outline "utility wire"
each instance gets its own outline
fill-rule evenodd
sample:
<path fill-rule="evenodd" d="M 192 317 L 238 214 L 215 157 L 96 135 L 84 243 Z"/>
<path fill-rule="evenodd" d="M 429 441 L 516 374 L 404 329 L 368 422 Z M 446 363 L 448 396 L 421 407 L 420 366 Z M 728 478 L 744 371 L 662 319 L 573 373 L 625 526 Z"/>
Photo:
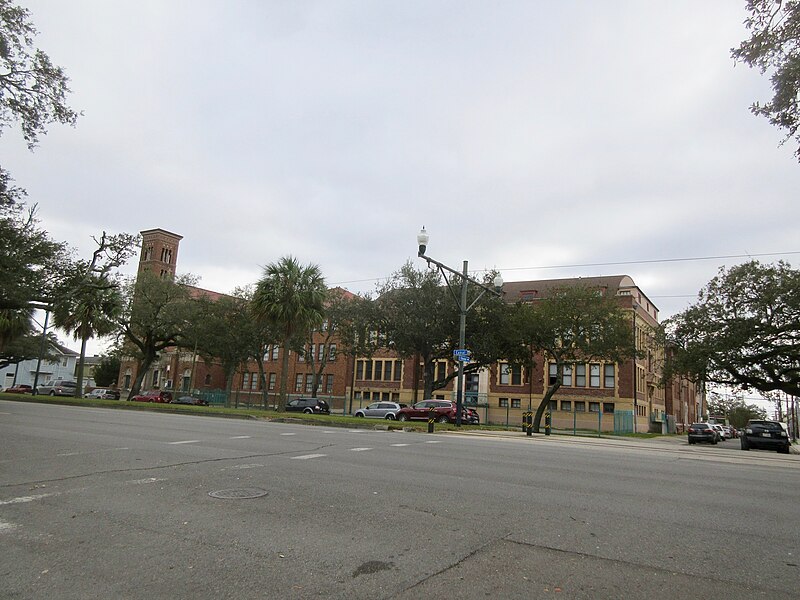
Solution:
<path fill-rule="evenodd" d="M 645 264 L 688 262 L 696 261 L 730 259 L 735 258 L 750 258 L 770 256 L 789 255 L 795 255 L 800 254 L 800 251 L 791 251 L 787 252 L 783 252 L 748 254 L 693 257 L 657 259 L 626 261 L 591 263 L 535 266 L 525 267 L 497 268 L 500 272 L 512 271 L 546 269 L 567 268 L 579 268 L 603 266 L 611 266 Z M 331 285 L 337 285 L 372 282 L 388 279 L 387 277 L 380 277 L 376 278 L 344 281 L 332 283 Z M 488 269 L 471 270 L 471 273 L 479 273 L 488 271 Z M 694 297 L 694 295 L 678 295 L 676 296 L 659 296 L 662 297 Z"/>

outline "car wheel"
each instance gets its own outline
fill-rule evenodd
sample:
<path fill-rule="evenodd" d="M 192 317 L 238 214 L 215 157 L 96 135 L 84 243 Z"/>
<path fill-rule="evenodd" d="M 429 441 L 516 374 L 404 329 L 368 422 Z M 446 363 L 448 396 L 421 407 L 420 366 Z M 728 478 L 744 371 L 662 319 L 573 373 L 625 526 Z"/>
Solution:
<path fill-rule="evenodd" d="M 362 413 L 357 412 L 354 416 L 358 418 L 363 418 L 366 416 Z"/>
<path fill-rule="evenodd" d="M 55 396 L 56 395 L 54 391 L 52 391 L 48 394 L 51 396 Z"/>
<path fill-rule="evenodd" d="M 747 444 L 744 438 L 742 438 L 740 446 L 741 448 L 741 450 L 749 451 L 750 449 L 749 444 Z"/>
<path fill-rule="evenodd" d="M 438 423 L 449 423 L 450 421 L 450 419 L 445 415 L 441 415 L 437 420 Z"/>
<path fill-rule="evenodd" d="M 302 412 L 305 414 L 311 414 L 314 412 L 311 409 L 307 408 Z"/>
<path fill-rule="evenodd" d="M 385 416 L 386 421 L 387 420 L 395 420 L 395 415 L 390 413 Z"/>
<path fill-rule="evenodd" d="M 718 444 L 718 440 L 715 438 L 714 438 L 711 443 L 714 445 Z"/>
<path fill-rule="evenodd" d="M 784 446 L 778 449 L 778 453 L 785 454 L 789 454 L 790 452 L 789 446 L 787 445 L 788 446 Z"/>
<path fill-rule="evenodd" d="M 690 445 L 694 445 L 695 443 L 695 441 L 693 440 L 689 440 L 688 443 Z"/>
<path fill-rule="evenodd" d="M 409 420 L 408 416 L 405 414 L 400 414 L 398 418 L 399 421 L 404 422 Z"/>

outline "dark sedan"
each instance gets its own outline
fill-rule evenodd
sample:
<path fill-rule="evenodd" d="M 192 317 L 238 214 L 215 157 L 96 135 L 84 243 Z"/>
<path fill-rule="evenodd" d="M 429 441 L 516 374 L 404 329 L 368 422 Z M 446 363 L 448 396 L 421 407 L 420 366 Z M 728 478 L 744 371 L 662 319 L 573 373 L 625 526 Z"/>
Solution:
<path fill-rule="evenodd" d="M 326 401 L 316 398 L 297 398 L 288 402 L 285 409 L 288 412 L 301 412 L 307 414 L 330 414 L 330 407 Z"/>
<path fill-rule="evenodd" d="M 720 436 L 710 423 L 693 423 L 688 429 L 688 442 L 690 445 L 700 442 L 707 442 L 713 444 L 717 444 Z"/>
<path fill-rule="evenodd" d="M 196 397 L 190 396 L 181 396 L 171 401 L 172 404 L 190 405 L 199 406 L 209 406 L 208 402 Z"/>

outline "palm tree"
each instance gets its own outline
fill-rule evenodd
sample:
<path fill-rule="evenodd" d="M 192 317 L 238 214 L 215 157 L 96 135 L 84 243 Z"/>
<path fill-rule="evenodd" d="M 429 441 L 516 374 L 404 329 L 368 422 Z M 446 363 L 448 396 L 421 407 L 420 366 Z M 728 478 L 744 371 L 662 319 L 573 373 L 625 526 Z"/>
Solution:
<path fill-rule="evenodd" d="M 307 331 L 322 324 L 324 306 L 327 290 L 319 266 L 311 264 L 303 266 L 295 258 L 288 256 L 266 266 L 262 277 L 257 284 L 253 299 L 252 307 L 255 317 L 263 323 L 272 327 L 278 337 L 283 350 L 278 411 L 283 411 L 286 405 L 289 358 L 288 351 L 292 346 L 302 342 Z"/>

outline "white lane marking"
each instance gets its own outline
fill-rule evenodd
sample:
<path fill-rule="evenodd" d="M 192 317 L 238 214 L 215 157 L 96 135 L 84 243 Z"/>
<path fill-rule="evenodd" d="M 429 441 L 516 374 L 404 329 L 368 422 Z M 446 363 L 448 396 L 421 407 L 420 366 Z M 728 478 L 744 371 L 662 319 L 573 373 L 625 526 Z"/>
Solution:
<path fill-rule="evenodd" d="M 332 434 L 335 432 L 333 431 L 323 431 L 323 434 Z"/>
<path fill-rule="evenodd" d="M 409 445 L 410 444 L 403 443 L 400 443 L 396 444 L 392 444 L 389 446 L 396 447 L 404 447 Z"/>
<path fill-rule="evenodd" d="M 61 457 L 79 455 L 81 453 L 77 452 L 68 452 L 66 453 L 60 453 L 55 456 Z"/>
<path fill-rule="evenodd" d="M 439 441 L 436 441 L 430 440 L 425 442 L 425 443 L 430 444 L 436 444 L 441 442 Z"/>
<path fill-rule="evenodd" d="M 122 447 L 118 448 L 114 448 L 115 451 L 129 450 L 129 448 L 127 447 Z"/>
<path fill-rule="evenodd" d="M 235 436 L 228 438 L 231 439 L 249 439 L 252 437 L 248 435 L 242 435 L 240 436 Z"/>
<path fill-rule="evenodd" d="M 8 412 L 0 412 L 0 414 L 5 415 L 9 415 L 13 413 Z"/>
<path fill-rule="evenodd" d="M 202 441 L 200 440 L 184 440 L 182 441 L 168 442 L 168 444 L 173 445 L 185 444 L 198 443 Z"/>
<path fill-rule="evenodd" d="M 284 436 L 293 436 L 297 434 L 295 433 L 282 433 L 279 435 Z"/>
<path fill-rule="evenodd" d="M 290 457 L 291 459 L 304 460 L 328 456 L 325 454 L 309 454 L 307 455 L 302 455 L 298 456 Z"/>
<path fill-rule="evenodd" d="M 365 430 L 364 430 L 358 429 L 360 430 L 348 430 L 348 433 L 364 433 Z"/>
<path fill-rule="evenodd" d="M 159 482 L 168 480 L 164 478 L 159 478 L 151 477 L 153 478 L 148 478 L 136 480 L 132 480 L 125 482 L 132 484 L 145 484 Z"/>
<path fill-rule="evenodd" d="M 254 468 L 263 467 L 266 465 L 260 464 L 255 463 L 253 464 L 247 464 L 235 465 L 227 468 L 230 469 L 247 469 Z"/>
<path fill-rule="evenodd" d="M 7 531 L 14 529 L 18 527 L 16 524 L 0 521 L 0 532 Z"/>
<path fill-rule="evenodd" d="M 355 452 L 366 451 L 373 449 L 371 448 L 364 447 L 361 447 L 357 448 L 351 448 L 350 450 Z"/>
<path fill-rule="evenodd" d="M 41 494 L 10 499 L 11 500 L 0 501 L 0 505 L 9 505 L 14 504 L 25 503 L 37 500 L 43 498 L 53 496 L 58 494 L 55 493 L 48 493 L 44 494 Z"/>

